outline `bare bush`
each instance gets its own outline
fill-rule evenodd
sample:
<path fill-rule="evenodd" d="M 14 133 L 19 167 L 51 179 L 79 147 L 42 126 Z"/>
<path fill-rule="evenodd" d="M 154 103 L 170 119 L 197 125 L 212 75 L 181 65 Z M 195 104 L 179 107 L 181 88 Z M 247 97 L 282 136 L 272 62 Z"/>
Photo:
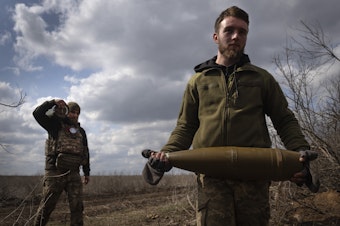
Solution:
<path fill-rule="evenodd" d="M 338 71 L 334 72 L 330 69 L 333 67 L 339 67 L 340 60 L 334 51 L 334 47 L 331 42 L 324 33 L 320 25 L 311 26 L 304 22 L 301 22 L 301 28 L 297 29 L 299 36 L 291 39 L 288 43 L 283 53 L 274 58 L 274 62 L 277 67 L 279 75 L 282 79 L 284 90 L 290 105 L 299 121 L 303 131 L 313 150 L 319 151 L 319 155 L 318 159 L 312 163 L 312 167 L 317 170 L 320 177 L 321 185 L 321 192 L 330 192 L 339 190 L 340 184 L 340 129 L 339 125 L 340 119 L 340 77 Z M 312 194 L 306 189 L 301 189 L 289 182 L 273 183 L 271 192 L 272 200 L 272 212 L 274 224 L 281 225 L 290 222 L 297 222 L 309 214 L 311 219 L 312 214 L 317 215 L 324 212 L 317 206 L 310 205 L 318 194 Z M 336 225 L 339 220 L 337 218 L 328 222 L 328 225 Z M 298 214 L 299 208 L 304 209 L 306 213 Z M 307 198 L 310 202 L 304 202 Z M 282 144 L 276 142 L 277 146 Z"/>
<path fill-rule="evenodd" d="M 13 102 L 9 102 L 11 101 L 6 102 L 5 97 L 2 96 L 0 100 L 0 106 L 4 108 L 4 109 L 13 108 L 17 108 L 23 104 L 24 104 L 26 96 L 26 95 L 21 89 L 19 92 L 18 90 L 19 100 Z M 8 150 L 8 146 L 10 145 L 4 144 L 0 139 L 0 149 L 5 150 L 3 151 L 9 152 Z M 1 108 L 0 113 L 3 111 Z M 10 99 L 12 99 L 12 94 L 11 97 Z"/>
<path fill-rule="evenodd" d="M 339 72 L 331 73 L 330 67 L 335 66 L 339 66 L 340 60 L 333 51 L 332 44 L 327 42 L 322 28 L 318 26 L 312 27 L 302 21 L 302 29 L 299 29 L 300 34 L 300 38 L 292 38 L 292 42 L 289 42 L 283 53 L 274 58 L 274 62 L 278 69 L 279 75 L 283 78 L 283 82 L 285 89 L 285 93 L 289 101 L 292 108 L 296 115 L 307 138 L 315 149 L 323 153 L 330 161 L 339 165 L 340 161 L 339 155 L 340 151 L 339 143 L 340 131 L 339 125 L 340 119 L 340 79 Z"/>

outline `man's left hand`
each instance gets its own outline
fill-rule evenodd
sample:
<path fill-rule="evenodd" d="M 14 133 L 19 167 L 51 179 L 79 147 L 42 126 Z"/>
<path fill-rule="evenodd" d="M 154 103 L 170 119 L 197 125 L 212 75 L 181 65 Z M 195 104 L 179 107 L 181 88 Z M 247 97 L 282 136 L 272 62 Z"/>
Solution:
<path fill-rule="evenodd" d="M 295 183 L 299 186 L 301 186 L 304 184 L 313 192 L 317 192 L 319 189 L 320 183 L 317 176 L 315 179 L 314 177 L 311 173 L 310 166 L 309 162 L 316 159 L 318 156 L 317 152 L 308 150 L 302 150 L 298 152 L 300 153 L 299 161 L 303 163 L 304 167 L 302 171 L 295 173 L 290 180 L 290 181 Z"/>
<path fill-rule="evenodd" d="M 302 186 L 305 182 L 306 184 L 307 178 L 307 173 L 305 169 L 299 172 L 294 174 L 292 178 L 291 177 L 290 181 L 295 183 L 299 186 Z"/>
<path fill-rule="evenodd" d="M 85 176 L 83 182 L 86 186 L 89 182 L 90 180 L 90 177 L 89 176 Z"/>

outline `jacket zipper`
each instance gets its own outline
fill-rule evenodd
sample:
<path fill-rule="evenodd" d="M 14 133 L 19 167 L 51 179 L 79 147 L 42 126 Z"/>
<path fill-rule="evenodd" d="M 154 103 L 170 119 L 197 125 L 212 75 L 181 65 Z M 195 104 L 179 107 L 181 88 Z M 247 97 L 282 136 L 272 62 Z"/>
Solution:
<path fill-rule="evenodd" d="M 227 76 L 223 74 L 223 85 L 226 97 L 225 109 L 223 122 L 222 123 L 222 134 L 221 138 L 222 142 L 220 142 L 224 145 L 228 145 L 228 130 L 227 128 L 230 111 L 229 104 L 229 100 L 228 102 L 229 97 L 228 86 L 227 82 L 228 82 Z"/>
<path fill-rule="evenodd" d="M 225 135 L 225 142 L 223 142 L 224 145 L 228 145 L 229 143 L 229 134 L 228 127 L 230 123 L 230 101 L 229 97 L 230 93 L 233 89 L 234 82 L 236 82 L 236 67 L 235 65 L 233 71 L 231 74 L 227 72 L 227 75 L 224 75 L 224 79 L 226 98 L 226 110 L 224 122 L 223 126 Z M 237 88 L 237 84 L 236 86 L 236 90 L 238 93 Z M 238 94 L 239 93 L 235 94 L 238 95 Z"/>

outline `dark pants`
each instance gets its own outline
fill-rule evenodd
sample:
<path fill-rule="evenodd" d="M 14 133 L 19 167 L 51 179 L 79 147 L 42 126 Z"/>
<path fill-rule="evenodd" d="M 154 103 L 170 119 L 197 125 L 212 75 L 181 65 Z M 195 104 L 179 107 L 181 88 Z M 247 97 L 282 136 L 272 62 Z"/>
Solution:
<path fill-rule="evenodd" d="M 66 193 L 68 198 L 69 206 L 71 213 L 71 225 L 78 226 L 83 226 L 83 194 L 81 176 L 80 178 L 79 172 L 71 172 L 62 176 L 57 176 L 62 173 L 55 171 L 47 171 L 45 175 L 44 181 L 43 194 L 43 198 L 39 207 L 35 221 L 36 226 L 46 225 L 52 212 L 55 208 L 61 194 L 64 190 Z"/>
<path fill-rule="evenodd" d="M 197 225 L 200 226 L 227 226 L 265 226 L 269 224 L 270 213 L 269 198 L 269 188 L 270 182 L 245 182 L 219 179 L 207 177 L 200 175 L 197 177 L 198 187 L 198 200 Z"/>

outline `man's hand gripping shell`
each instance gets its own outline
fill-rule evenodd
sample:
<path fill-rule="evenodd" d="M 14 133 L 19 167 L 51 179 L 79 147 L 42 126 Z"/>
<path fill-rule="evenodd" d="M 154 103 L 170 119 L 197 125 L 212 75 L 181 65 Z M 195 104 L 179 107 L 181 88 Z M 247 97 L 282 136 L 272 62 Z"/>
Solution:
<path fill-rule="evenodd" d="M 304 183 L 309 189 L 309 190 L 315 193 L 319 190 L 320 184 L 320 182 L 317 173 L 312 170 L 310 166 L 310 161 L 311 161 L 315 160 L 318 156 L 317 152 L 309 150 L 301 150 L 299 151 L 300 155 L 299 161 L 303 163 L 305 168 L 301 171 L 293 175 L 293 177 L 289 180 L 295 183 L 299 186 L 302 186 Z"/>
<path fill-rule="evenodd" d="M 142 151 L 142 155 L 146 158 L 148 158 L 148 162 L 152 168 L 153 168 L 160 172 L 167 172 L 171 170 L 172 166 L 167 157 L 165 152 L 159 152 L 153 151 L 149 149 L 146 149 Z"/>

